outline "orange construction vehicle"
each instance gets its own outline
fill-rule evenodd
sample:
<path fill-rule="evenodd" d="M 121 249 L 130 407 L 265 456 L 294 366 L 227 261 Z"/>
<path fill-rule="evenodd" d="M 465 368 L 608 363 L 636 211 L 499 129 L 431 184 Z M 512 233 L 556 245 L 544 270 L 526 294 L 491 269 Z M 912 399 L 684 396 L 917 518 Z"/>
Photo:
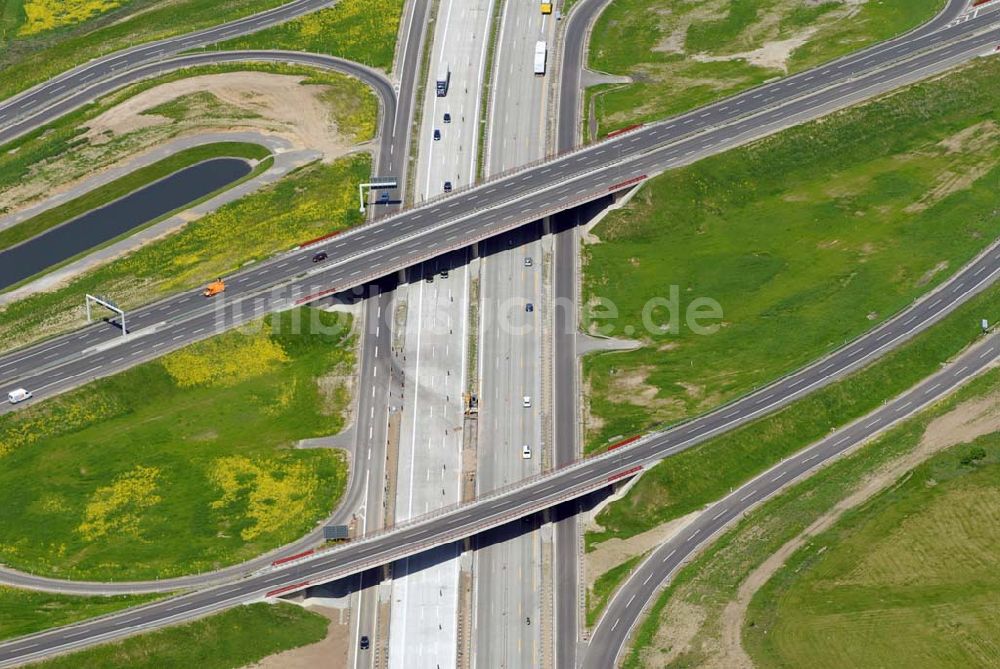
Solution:
<path fill-rule="evenodd" d="M 206 297 L 211 297 L 224 291 L 225 289 L 225 282 L 220 278 L 211 283 L 204 289 L 203 294 Z"/>

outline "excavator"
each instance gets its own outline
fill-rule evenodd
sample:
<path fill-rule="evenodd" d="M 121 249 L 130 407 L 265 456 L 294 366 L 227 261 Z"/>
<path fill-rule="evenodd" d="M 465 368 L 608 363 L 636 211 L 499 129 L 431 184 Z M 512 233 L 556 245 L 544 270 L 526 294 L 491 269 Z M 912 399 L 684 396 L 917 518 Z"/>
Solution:
<path fill-rule="evenodd" d="M 204 297 L 211 297 L 223 292 L 225 289 L 225 283 L 220 277 L 217 280 L 207 285 L 203 292 Z"/>

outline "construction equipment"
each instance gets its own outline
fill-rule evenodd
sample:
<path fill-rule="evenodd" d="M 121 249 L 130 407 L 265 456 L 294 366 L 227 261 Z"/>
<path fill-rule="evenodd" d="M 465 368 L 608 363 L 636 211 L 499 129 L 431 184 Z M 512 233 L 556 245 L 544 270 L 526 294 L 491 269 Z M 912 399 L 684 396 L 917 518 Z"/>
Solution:
<path fill-rule="evenodd" d="M 226 287 L 224 282 L 220 277 L 217 280 L 207 285 L 203 292 L 204 297 L 211 297 L 223 292 Z"/>
<path fill-rule="evenodd" d="M 467 393 L 463 393 L 464 413 L 469 416 L 478 414 L 478 398 L 475 394 Z"/>

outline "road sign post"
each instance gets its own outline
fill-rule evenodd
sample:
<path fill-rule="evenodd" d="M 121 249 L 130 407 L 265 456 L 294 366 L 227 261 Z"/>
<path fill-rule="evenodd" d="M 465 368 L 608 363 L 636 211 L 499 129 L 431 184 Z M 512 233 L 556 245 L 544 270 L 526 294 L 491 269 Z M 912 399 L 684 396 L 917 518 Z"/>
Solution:
<path fill-rule="evenodd" d="M 364 195 L 365 188 L 372 190 L 385 189 L 396 189 L 398 186 L 398 180 L 394 177 L 374 177 L 371 182 L 359 184 L 359 212 L 364 214 L 366 210 Z"/>
<path fill-rule="evenodd" d="M 116 313 L 120 316 L 121 322 L 122 337 L 127 336 L 126 319 L 125 312 L 114 303 L 106 298 L 86 294 L 86 300 L 85 304 L 88 323 L 92 322 L 91 301 Z"/>

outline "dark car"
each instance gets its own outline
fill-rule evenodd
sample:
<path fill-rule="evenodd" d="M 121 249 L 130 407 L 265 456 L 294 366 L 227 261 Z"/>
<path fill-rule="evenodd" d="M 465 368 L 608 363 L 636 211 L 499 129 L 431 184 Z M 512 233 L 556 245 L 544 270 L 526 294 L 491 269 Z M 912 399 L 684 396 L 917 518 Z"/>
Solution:
<path fill-rule="evenodd" d="M 382 191 L 379 195 L 379 203 L 389 203 L 390 199 L 390 193 L 387 191 Z"/>
<path fill-rule="evenodd" d="M 369 637 L 365 635 L 360 638 L 360 643 L 359 645 L 361 650 L 368 650 L 370 647 L 370 641 Z"/>
<path fill-rule="evenodd" d="M 322 251 L 313 255 L 312 260 L 314 263 L 323 261 L 328 258 L 328 254 Z"/>
<path fill-rule="evenodd" d="M 533 312 L 533 308 L 534 308 L 532 303 L 527 303 L 525 308 L 527 313 L 528 311 L 529 313 Z"/>
<path fill-rule="evenodd" d="M 450 181 L 445 181 L 444 184 L 443 189 L 445 193 L 453 192 L 452 191 L 452 182 Z"/>
<path fill-rule="evenodd" d="M 436 141 L 441 139 L 441 133 L 439 129 L 435 129 L 433 132 L 433 139 Z"/>
<path fill-rule="evenodd" d="M 450 113 L 444 113 L 443 118 L 443 122 L 447 124 L 451 122 L 451 117 Z"/>

